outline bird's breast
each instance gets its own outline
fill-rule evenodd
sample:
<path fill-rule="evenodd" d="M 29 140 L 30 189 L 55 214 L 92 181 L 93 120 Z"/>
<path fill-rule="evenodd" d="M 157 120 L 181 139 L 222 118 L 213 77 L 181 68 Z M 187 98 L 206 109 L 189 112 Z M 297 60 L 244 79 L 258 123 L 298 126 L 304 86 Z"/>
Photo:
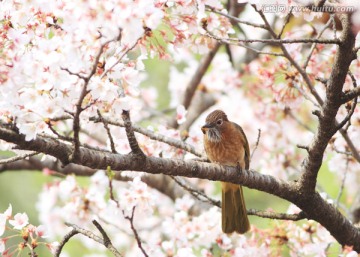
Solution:
<path fill-rule="evenodd" d="M 232 166 L 236 166 L 238 162 L 243 166 L 244 158 L 245 151 L 241 140 L 237 140 L 236 138 L 231 140 L 224 138 L 219 142 L 214 142 L 209 140 L 205 134 L 204 138 L 204 142 L 205 150 L 210 161 L 224 165 Z"/>

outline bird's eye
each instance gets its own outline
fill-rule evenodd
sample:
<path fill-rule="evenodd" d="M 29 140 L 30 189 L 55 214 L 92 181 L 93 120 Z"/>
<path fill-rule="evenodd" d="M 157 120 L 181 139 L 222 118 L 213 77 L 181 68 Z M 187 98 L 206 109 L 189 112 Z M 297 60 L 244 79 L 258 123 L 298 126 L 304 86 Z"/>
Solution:
<path fill-rule="evenodd" d="M 218 119 L 220 120 L 217 120 L 216 124 L 217 122 L 217 125 L 222 125 L 223 121 L 222 119 Z"/>

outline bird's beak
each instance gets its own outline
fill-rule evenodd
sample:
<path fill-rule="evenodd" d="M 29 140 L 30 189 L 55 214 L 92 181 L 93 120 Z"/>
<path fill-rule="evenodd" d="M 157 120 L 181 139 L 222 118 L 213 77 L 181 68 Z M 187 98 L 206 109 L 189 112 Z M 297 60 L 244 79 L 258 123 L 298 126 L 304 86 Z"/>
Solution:
<path fill-rule="evenodd" d="M 204 134 L 205 134 L 207 130 L 213 127 L 212 124 L 207 123 L 206 125 L 205 123 L 205 125 L 201 127 L 201 129 L 203 133 Z"/>

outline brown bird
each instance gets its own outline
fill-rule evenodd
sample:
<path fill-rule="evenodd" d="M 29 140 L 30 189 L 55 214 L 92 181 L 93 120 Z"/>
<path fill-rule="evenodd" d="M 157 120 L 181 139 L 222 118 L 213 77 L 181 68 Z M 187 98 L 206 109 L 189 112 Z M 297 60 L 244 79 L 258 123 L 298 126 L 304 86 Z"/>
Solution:
<path fill-rule="evenodd" d="M 249 169 L 250 154 L 249 145 L 245 134 L 242 128 L 237 124 L 228 120 L 227 116 L 222 110 L 215 110 L 207 116 L 206 123 L 201 129 L 204 134 L 204 147 L 208 157 L 211 162 L 223 165 L 239 167 L 239 169 Z M 236 232 L 242 234 L 248 231 L 250 227 L 245 204 L 242 187 L 239 185 L 226 182 L 222 182 L 222 229 L 224 233 L 229 233 Z"/>

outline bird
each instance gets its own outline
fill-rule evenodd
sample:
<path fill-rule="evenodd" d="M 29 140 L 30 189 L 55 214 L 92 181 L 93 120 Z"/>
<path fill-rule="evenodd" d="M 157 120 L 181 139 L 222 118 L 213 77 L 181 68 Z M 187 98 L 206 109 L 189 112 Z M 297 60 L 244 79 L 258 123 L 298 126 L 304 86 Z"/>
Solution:
<path fill-rule="evenodd" d="M 250 161 L 250 154 L 249 145 L 245 134 L 242 128 L 237 124 L 228 120 L 228 118 L 224 111 L 220 110 L 215 110 L 206 117 L 205 124 L 201 128 L 203 134 L 203 138 L 205 151 L 210 162 L 228 166 L 238 167 L 239 171 L 246 169 L 247 171 L 249 169 Z M 221 182 L 222 192 L 222 202 L 221 206 L 222 210 L 222 231 L 227 234 L 231 234 L 234 232 L 241 234 L 245 233 L 250 229 L 250 225 L 248 217 L 242 188 L 240 185 L 227 182 Z"/>

